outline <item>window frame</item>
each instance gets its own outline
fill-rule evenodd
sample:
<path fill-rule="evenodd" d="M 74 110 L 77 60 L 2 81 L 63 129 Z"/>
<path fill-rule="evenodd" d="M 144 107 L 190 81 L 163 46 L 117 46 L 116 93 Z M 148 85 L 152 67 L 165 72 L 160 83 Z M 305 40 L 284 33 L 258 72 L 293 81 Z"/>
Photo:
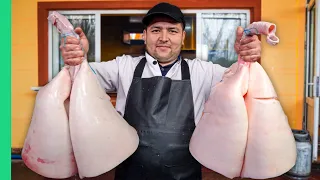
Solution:
<path fill-rule="evenodd" d="M 58 41 L 54 36 L 59 34 L 54 33 L 53 29 L 55 29 L 51 23 L 48 23 L 48 79 L 49 83 L 54 77 L 53 76 L 59 72 L 53 72 L 54 67 L 59 66 L 59 62 L 60 61 L 56 62 L 52 59 L 55 57 L 59 57 L 59 48 L 59 43 L 55 42 Z M 74 11 L 56 11 L 62 14 L 65 14 L 70 15 L 68 14 L 77 15 L 94 15 L 95 17 L 95 23 L 99 26 L 95 26 L 95 62 L 100 62 L 100 56 L 101 50 L 100 52 L 101 38 L 100 28 L 101 20 L 100 15 L 98 11 L 86 10 L 77 11 L 72 10 Z M 49 11 L 50 14 L 53 11 Z"/>

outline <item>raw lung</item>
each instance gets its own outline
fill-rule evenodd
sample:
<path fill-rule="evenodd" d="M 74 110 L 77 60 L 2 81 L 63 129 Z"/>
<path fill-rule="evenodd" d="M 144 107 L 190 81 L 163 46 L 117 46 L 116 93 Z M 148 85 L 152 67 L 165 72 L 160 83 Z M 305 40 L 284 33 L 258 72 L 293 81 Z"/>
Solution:
<path fill-rule="evenodd" d="M 77 174 L 77 168 L 72 148 L 69 127 L 69 123 L 67 113 L 65 107 L 65 103 L 70 94 L 71 86 L 71 79 L 67 67 L 61 70 L 50 83 L 40 89 L 36 97 L 35 105 L 31 122 L 24 144 L 22 152 L 22 158 L 27 167 L 39 174 L 45 177 L 52 178 L 67 178 Z"/>

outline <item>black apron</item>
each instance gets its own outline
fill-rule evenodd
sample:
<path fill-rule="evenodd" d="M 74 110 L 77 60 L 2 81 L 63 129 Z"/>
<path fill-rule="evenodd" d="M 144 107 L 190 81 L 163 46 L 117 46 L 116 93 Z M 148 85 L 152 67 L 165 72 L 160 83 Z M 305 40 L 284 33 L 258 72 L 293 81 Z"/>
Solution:
<path fill-rule="evenodd" d="M 115 180 L 201 180 L 201 165 L 194 159 L 189 150 L 189 145 L 190 139 L 195 128 L 193 99 L 189 68 L 186 61 L 181 60 L 181 64 L 182 80 L 173 80 L 167 77 L 156 76 L 149 78 L 141 78 L 146 62 L 144 57 L 136 67 L 131 85 L 128 93 L 124 116 L 124 119 L 137 130 L 140 139 L 139 146 L 135 153 L 117 167 L 115 174 Z"/>

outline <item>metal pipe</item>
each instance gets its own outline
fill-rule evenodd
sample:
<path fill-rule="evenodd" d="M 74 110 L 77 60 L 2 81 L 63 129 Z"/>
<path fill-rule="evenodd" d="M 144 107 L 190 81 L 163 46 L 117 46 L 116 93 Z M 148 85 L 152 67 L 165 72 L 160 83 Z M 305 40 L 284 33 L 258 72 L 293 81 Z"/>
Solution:
<path fill-rule="evenodd" d="M 320 68 L 320 37 L 319 33 L 316 33 L 315 52 L 316 52 L 315 61 L 314 85 L 314 125 L 313 144 L 313 161 L 317 161 L 318 157 L 318 142 L 319 120 L 319 94 L 317 94 L 317 79 L 319 78 L 320 72 L 319 74 Z M 315 29 L 316 29 L 320 28 L 320 15 L 319 17 L 320 10 L 320 6 L 319 1 L 316 1 L 316 5 L 315 3 L 316 9 L 316 23 Z"/>
<path fill-rule="evenodd" d="M 306 102 L 306 99 L 309 95 L 309 68 L 310 54 L 309 56 L 310 50 L 310 10 L 307 9 L 307 30 L 306 45 L 306 54 L 305 75 L 305 87 L 304 108 L 304 124 L 303 129 L 306 130 L 307 128 L 307 111 L 308 106 Z"/>

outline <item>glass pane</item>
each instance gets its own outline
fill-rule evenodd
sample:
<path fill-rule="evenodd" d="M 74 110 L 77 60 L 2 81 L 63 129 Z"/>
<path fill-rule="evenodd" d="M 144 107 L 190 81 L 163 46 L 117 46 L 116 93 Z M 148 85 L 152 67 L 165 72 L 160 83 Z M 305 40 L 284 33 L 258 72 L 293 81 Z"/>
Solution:
<path fill-rule="evenodd" d="M 195 38 L 196 32 L 196 15 L 194 14 L 185 14 L 185 24 L 186 22 L 185 28 L 186 34 L 183 48 L 181 49 L 184 50 L 195 50 L 196 48 L 196 36 Z"/>
<path fill-rule="evenodd" d="M 101 15 L 101 61 L 103 62 L 108 61 L 113 59 L 117 56 L 120 56 L 124 54 L 134 56 L 139 56 L 144 55 L 145 51 L 145 46 L 143 40 L 137 40 L 141 38 L 140 33 L 143 33 L 144 27 L 142 23 L 142 19 L 145 14 L 111 14 L 113 15 L 106 14 Z M 184 58 L 193 59 L 196 57 L 196 14 L 185 14 L 186 25 L 185 29 L 186 35 L 183 48 L 182 49 L 181 54 Z M 136 40 L 130 39 L 130 35 L 132 35 L 135 34 Z"/>
<path fill-rule="evenodd" d="M 196 14 L 191 14 L 191 13 L 189 14 L 185 14 L 185 24 L 186 22 L 185 30 L 186 34 L 185 37 L 184 44 L 181 50 L 181 55 L 183 58 L 192 59 L 196 58 L 196 41 L 197 21 Z"/>
<path fill-rule="evenodd" d="M 75 15 L 67 14 L 69 15 L 64 15 L 76 29 L 76 27 L 81 27 L 88 39 L 89 43 L 89 51 L 87 55 L 87 58 L 89 62 L 94 62 L 95 60 L 95 15 L 93 14 Z M 53 77 L 59 72 L 64 65 L 61 54 L 59 48 L 61 44 L 61 34 L 58 33 L 55 27 L 54 26 L 52 30 L 53 34 L 53 52 L 52 65 Z"/>
<path fill-rule="evenodd" d="M 144 41 L 138 40 L 130 40 L 126 38 L 131 36 L 128 34 L 134 34 L 134 33 L 138 34 L 143 33 L 144 27 L 142 21 L 143 15 L 139 14 L 133 15 L 135 14 L 102 14 L 101 17 L 101 62 L 105 62 L 113 59 L 124 54 L 133 56 L 137 56 L 144 55 Z"/>
<path fill-rule="evenodd" d="M 200 59 L 204 60 L 211 61 L 216 64 L 220 64 L 221 66 L 228 67 L 233 63 L 237 61 L 237 55 L 234 49 L 234 44 L 236 37 L 236 30 L 238 26 L 247 27 L 247 18 L 249 18 L 246 13 L 203 13 L 201 16 L 202 23 L 201 21 L 201 55 Z"/>

